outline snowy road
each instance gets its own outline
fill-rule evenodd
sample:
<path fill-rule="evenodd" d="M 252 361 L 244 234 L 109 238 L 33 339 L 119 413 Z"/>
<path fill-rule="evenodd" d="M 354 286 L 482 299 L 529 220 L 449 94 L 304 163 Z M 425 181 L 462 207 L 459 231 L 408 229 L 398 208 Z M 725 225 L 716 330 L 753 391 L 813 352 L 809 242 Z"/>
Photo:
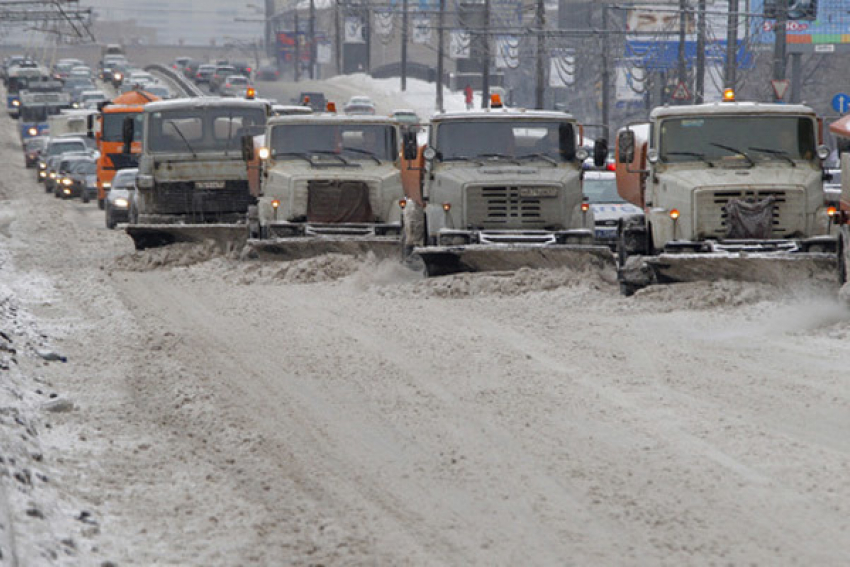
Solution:
<path fill-rule="evenodd" d="M 783 289 L 727 282 L 648 289 L 629 299 L 620 298 L 612 274 L 520 271 L 514 274 L 457 276 L 425 281 L 391 263 L 331 256 L 286 264 L 241 262 L 189 247 L 133 253 L 129 237 L 106 229 L 97 207 L 47 196 L 24 166 L 11 120 L 0 117 L 0 286 L 4 319 L 0 323 L 20 352 L 0 392 L 5 471 L 0 483 L 10 508 L 18 565 L 121 565 L 843 565 L 850 561 L 850 313 L 833 299 L 834 290 Z M 71 411 L 46 411 L 44 404 L 51 392 L 75 405 Z M 68 357 L 67 364 L 40 360 L 32 350 L 49 347 Z M 14 478 L 23 468 L 35 473 L 28 483 Z M 22 420 L 37 434 L 22 435 Z"/>

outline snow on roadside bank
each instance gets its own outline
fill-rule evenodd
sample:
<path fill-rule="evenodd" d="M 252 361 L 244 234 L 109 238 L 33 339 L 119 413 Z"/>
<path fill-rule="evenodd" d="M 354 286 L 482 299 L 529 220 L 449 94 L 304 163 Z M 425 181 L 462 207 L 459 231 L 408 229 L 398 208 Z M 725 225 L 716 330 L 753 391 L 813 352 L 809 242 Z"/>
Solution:
<path fill-rule="evenodd" d="M 8 253 L 0 238 L 0 272 L 3 276 L 0 285 L 0 418 L 0 427 L 3 431 L 3 443 L 0 449 L 0 564 L 28 566 L 91 564 L 91 552 L 97 548 L 93 540 L 99 533 L 97 518 L 73 499 L 63 487 L 54 464 L 42 448 L 40 432 L 51 428 L 52 415 L 74 411 L 74 404 L 52 388 L 51 384 L 39 376 L 38 368 L 64 362 L 62 355 L 51 350 L 48 338 L 40 330 L 36 320 L 26 308 L 13 285 L 28 285 L 35 295 L 49 295 L 50 290 L 42 289 L 15 272 Z"/>

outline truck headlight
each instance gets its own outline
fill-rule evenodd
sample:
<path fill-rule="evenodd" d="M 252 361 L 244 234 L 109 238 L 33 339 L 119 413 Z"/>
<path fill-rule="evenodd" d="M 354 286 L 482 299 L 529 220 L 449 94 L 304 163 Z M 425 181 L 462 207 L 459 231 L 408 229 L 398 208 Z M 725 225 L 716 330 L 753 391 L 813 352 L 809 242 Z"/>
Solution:
<path fill-rule="evenodd" d="M 110 189 L 111 187 L 111 182 L 105 181 L 102 183 L 102 187 L 105 189 Z"/>
<path fill-rule="evenodd" d="M 259 159 L 263 160 L 267 160 L 270 156 L 271 154 L 269 148 L 265 147 L 260 147 L 258 150 L 258 155 Z"/>
<path fill-rule="evenodd" d="M 113 203 L 115 207 L 120 208 L 128 208 L 129 206 L 129 202 L 127 199 L 123 198 L 117 198 Z"/>
<path fill-rule="evenodd" d="M 21 103 L 20 102 L 20 101 L 16 99 L 12 101 L 12 106 L 17 107 L 19 107 Z"/>
<path fill-rule="evenodd" d="M 37 128 L 31 127 L 27 131 L 30 136 L 35 136 L 39 133 L 38 132 Z"/>

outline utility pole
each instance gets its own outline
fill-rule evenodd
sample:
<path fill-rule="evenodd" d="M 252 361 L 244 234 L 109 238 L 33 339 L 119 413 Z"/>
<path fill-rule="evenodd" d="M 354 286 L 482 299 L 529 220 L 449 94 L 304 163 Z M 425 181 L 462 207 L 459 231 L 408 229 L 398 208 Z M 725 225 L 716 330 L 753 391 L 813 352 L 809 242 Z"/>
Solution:
<path fill-rule="evenodd" d="M 601 113 L 602 111 L 602 122 L 605 140 L 610 139 L 609 121 L 610 107 L 610 82 L 609 59 L 609 50 L 608 48 L 609 38 L 607 34 L 608 28 L 609 9 L 607 5 L 602 5 L 602 26 L 604 35 L 602 39 L 602 104 Z"/>
<path fill-rule="evenodd" d="M 786 77 L 786 33 L 788 10 L 787 0 L 776 0 L 776 17 L 774 30 L 775 34 L 773 75 L 773 79 L 777 81 L 783 81 Z M 775 95 L 775 102 L 781 102 L 781 98 Z"/>
<path fill-rule="evenodd" d="M 537 0 L 537 5 L 536 22 L 538 30 L 537 41 L 536 74 L 536 109 L 544 109 L 545 87 L 545 57 L 546 53 L 545 32 L 545 4 L 544 0 Z"/>
<path fill-rule="evenodd" d="M 734 89 L 736 82 L 737 58 L 737 44 L 738 12 L 739 0 L 728 0 L 727 33 L 726 66 L 724 76 L 724 84 L 726 88 Z"/>
<path fill-rule="evenodd" d="M 677 89 L 681 86 L 686 84 L 686 75 L 687 71 L 686 66 L 685 45 L 686 35 L 686 26 L 687 20 L 686 16 L 687 0 L 679 0 L 679 35 L 678 52 Z"/>
<path fill-rule="evenodd" d="M 485 109 L 489 108 L 490 90 L 490 76 L 489 72 L 491 55 L 490 50 L 489 30 L 490 26 L 490 0 L 484 0 L 484 30 L 483 36 L 482 87 L 482 91 L 481 108 Z"/>
<path fill-rule="evenodd" d="M 401 85 L 401 90 L 406 92 L 407 76 L 407 60 L 408 38 L 408 0 L 403 0 L 402 7 L 402 19 L 401 42 L 401 67 L 400 71 Z"/>
<path fill-rule="evenodd" d="M 445 0 L 440 0 L 439 4 L 438 23 L 438 46 L 437 65 L 436 88 L 436 107 L 439 112 L 444 112 L 443 81 L 443 75 L 444 71 L 443 67 L 444 49 L 444 32 Z"/>
<path fill-rule="evenodd" d="M 295 29 L 294 34 L 295 49 L 294 72 L 294 79 L 297 83 L 300 79 L 301 56 L 300 51 L 300 29 L 297 7 L 294 13 L 294 25 Z"/>
<path fill-rule="evenodd" d="M 310 0 L 309 8 L 310 12 L 309 31 L 310 44 L 309 47 L 309 55 L 310 65 L 309 76 L 311 80 L 315 79 L 316 57 L 315 25 L 315 0 Z"/>
<path fill-rule="evenodd" d="M 265 20 L 264 33 L 264 45 L 266 56 L 272 58 L 274 54 L 272 47 L 272 19 L 275 8 L 274 0 L 264 0 L 264 16 Z M 278 60 L 275 56 L 274 60 Z"/>
<path fill-rule="evenodd" d="M 698 10 L 696 56 L 696 69 L 695 104 L 702 104 L 704 101 L 705 60 L 706 13 L 706 0 L 698 0 Z"/>
<path fill-rule="evenodd" d="M 335 45 L 336 75 L 340 75 L 343 73 L 342 56 L 342 50 L 341 33 L 340 20 L 341 16 L 340 9 L 340 4 L 341 0 L 336 0 L 334 9 Z"/>
<path fill-rule="evenodd" d="M 801 72 L 802 60 L 802 53 L 798 52 L 793 52 L 790 54 L 791 60 L 791 84 L 790 103 L 797 103 L 801 102 L 802 78 Z"/>

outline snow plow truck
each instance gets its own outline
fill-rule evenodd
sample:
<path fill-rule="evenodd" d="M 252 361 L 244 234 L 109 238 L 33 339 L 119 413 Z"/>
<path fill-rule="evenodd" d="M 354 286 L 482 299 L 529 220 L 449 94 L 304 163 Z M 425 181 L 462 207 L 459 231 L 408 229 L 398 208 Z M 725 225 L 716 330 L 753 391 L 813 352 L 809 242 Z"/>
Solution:
<path fill-rule="evenodd" d="M 839 203 L 831 203 L 830 211 L 833 221 L 839 230 L 838 243 L 838 267 L 839 285 L 847 284 L 850 279 L 850 234 L 850 152 L 844 151 L 840 153 L 841 181 L 841 191 Z M 839 146 L 845 148 L 850 147 L 850 115 L 846 115 L 830 125 L 829 130 L 843 141 Z"/>
<path fill-rule="evenodd" d="M 405 135 L 404 156 L 415 162 L 419 182 L 409 189 L 402 238 L 403 255 L 411 265 L 418 266 L 420 258 L 427 276 L 464 272 L 515 270 L 522 267 L 542 268 L 614 265 L 614 258 L 609 248 L 593 244 L 594 219 L 589 204 L 584 200 L 581 181 L 582 163 L 589 155 L 582 146 L 581 130 L 574 117 L 563 112 L 503 108 L 496 96 L 489 109 L 471 112 L 440 113 L 431 118 L 428 145 L 417 148 L 415 131 Z M 607 153 L 607 146 L 600 140 L 594 146 L 594 160 L 601 165 Z"/>
<path fill-rule="evenodd" d="M 153 102 L 144 106 L 142 123 L 143 133 L 134 198 L 130 206 L 130 221 L 126 229 L 138 250 L 181 242 L 197 242 L 212 241 L 224 249 L 235 249 L 245 243 L 248 208 L 257 201 L 249 188 L 248 173 L 243 156 L 243 142 L 263 132 L 271 107 L 266 101 L 209 97 Z M 128 116 L 123 123 L 123 139 L 126 146 L 132 143 L 136 121 Z"/>
<path fill-rule="evenodd" d="M 781 283 L 790 280 L 820 278 L 835 268 L 836 239 L 825 200 L 823 161 L 830 151 L 820 143 L 822 128 L 813 110 L 803 105 L 735 102 L 732 91 L 727 91 L 722 102 L 689 106 L 661 107 L 652 110 L 648 124 L 620 129 L 616 142 L 616 170 L 618 193 L 626 200 L 645 210 L 645 214 L 622 218 L 618 227 L 619 283 L 624 296 L 650 284 L 727 279 Z"/>
<path fill-rule="evenodd" d="M 248 227 L 248 253 L 253 256 L 287 260 L 329 253 L 357 254 L 371 252 L 381 257 L 398 256 L 401 227 L 401 215 L 404 198 L 401 175 L 400 134 L 399 124 L 388 117 L 370 116 L 346 116 L 329 113 L 281 116 L 269 120 L 265 140 L 266 146 L 258 149 L 262 165 L 262 180 L 257 205 L 250 208 Z"/>

